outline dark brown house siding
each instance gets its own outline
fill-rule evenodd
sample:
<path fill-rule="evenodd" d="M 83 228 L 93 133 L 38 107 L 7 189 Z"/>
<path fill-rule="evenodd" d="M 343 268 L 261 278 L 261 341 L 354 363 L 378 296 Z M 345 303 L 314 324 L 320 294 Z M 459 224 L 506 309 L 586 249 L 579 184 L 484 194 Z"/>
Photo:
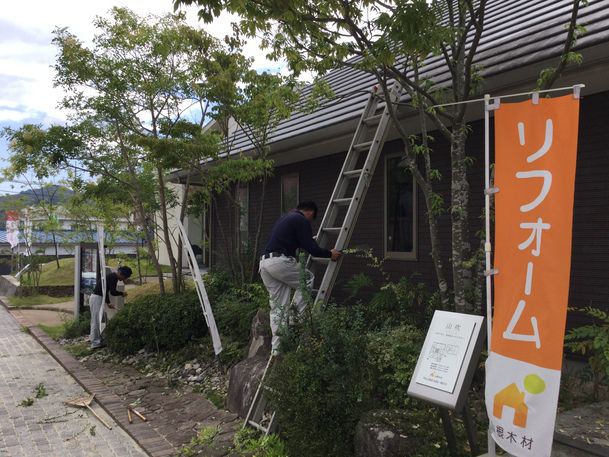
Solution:
<path fill-rule="evenodd" d="M 609 91 L 583 98 L 581 109 L 578 160 L 576 180 L 571 285 L 569 303 L 574 306 L 593 306 L 609 309 L 609 113 Z M 324 211 L 341 167 L 345 152 L 276 168 L 274 176 L 268 181 L 262 216 L 262 248 L 273 224 L 280 215 L 281 201 L 281 175 L 299 172 L 299 200 L 315 200 L 320 208 L 320 212 Z M 350 245 L 354 247 L 371 248 L 378 258 L 384 255 L 384 177 L 386 156 L 400 152 L 401 142 L 393 141 L 386 144 L 372 181 Z M 426 221 L 426 212 L 422 195 L 418 192 L 417 260 L 387 260 L 383 268 L 395 279 L 404 276 L 423 281 L 433 288 L 435 284 L 435 276 L 430 255 L 430 239 Z M 474 162 L 470 170 L 470 205 L 469 210 L 472 250 L 480 246 L 480 232 L 483 226 L 483 124 L 478 121 L 471 124 L 472 132 L 468 140 L 468 151 Z M 444 179 L 436 184 L 436 190 L 445 197 L 445 211 L 439 221 L 441 248 L 447 267 L 450 253 L 450 220 L 449 197 L 450 169 L 448 143 L 436 134 L 432 164 L 439 169 Z M 364 272 L 379 279 L 379 275 L 367 266 L 365 260 L 352 256 L 346 256 L 333 294 L 337 299 L 345 295 L 345 283 L 356 273 Z M 222 244 L 227 235 L 218 224 L 218 220 L 227 218 L 225 204 L 220 197 L 214 211 L 212 237 L 213 265 L 222 265 L 225 254 Z M 249 225 L 252 233 L 261 210 L 261 184 L 252 182 L 249 187 Z M 574 313 L 570 318 L 570 326 L 579 319 Z M 446 271 L 449 280 L 451 271 Z"/>

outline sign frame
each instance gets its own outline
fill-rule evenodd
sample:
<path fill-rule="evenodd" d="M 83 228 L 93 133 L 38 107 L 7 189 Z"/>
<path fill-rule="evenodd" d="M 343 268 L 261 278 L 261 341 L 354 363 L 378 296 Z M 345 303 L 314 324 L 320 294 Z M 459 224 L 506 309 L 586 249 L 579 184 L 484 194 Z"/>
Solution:
<path fill-rule="evenodd" d="M 90 272 L 95 274 L 95 278 L 97 278 L 99 265 L 98 258 L 98 243 L 86 242 L 81 242 L 76 245 L 75 254 L 74 291 L 74 315 L 77 319 L 85 310 L 85 303 L 84 296 L 89 288 L 87 287 L 83 289 L 83 261 L 83 251 L 95 251 L 94 271 Z"/>
<path fill-rule="evenodd" d="M 484 344 L 486 333 L 485 320 L 484 316 L 436 310 L 429 328 L 408 388 L 408 395 L 431 403 L 441 407 L 459 412 L 463 410 L 467 399 L 467 393 L 471 384 Z M 474 325 L 473 330 L 466 349 L 461 360 L 461 364 L 453 392 L 451 393 L 416 382 L 425 362 L 426 349 L 428 349 L 434 337 L 430 332 L 436 322 L 443 317 L 452 317 L 466 320 Z"/>

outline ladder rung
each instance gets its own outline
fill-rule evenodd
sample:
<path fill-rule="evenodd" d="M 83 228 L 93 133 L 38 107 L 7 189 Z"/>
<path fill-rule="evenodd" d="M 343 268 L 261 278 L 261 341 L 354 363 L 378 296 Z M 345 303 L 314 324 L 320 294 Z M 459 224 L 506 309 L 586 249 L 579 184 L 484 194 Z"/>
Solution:
<path fill-rule="evenodd" d="M 343 229 L 340 227 L 332 227 L 328 228 L 324 228 L 323 230 L 324 232 L 333 233 L 338 233 Z"/>
<path fill-rule="evenodd" d="M 342 198 L 334 199 L 333 202 L 334 203 L 338 205 L 348 205 L 351 203 L 352 199 L 351 197 L 347 198 Z"/>
<path fill-rule="evenodd" d="M 383 115 L 381 112 L 380 114 L 374 115 L 371 116 L 364 119 L 363 122 L 366 124 L 373 124 L 379 122 Z"/>
<path fill-rule="evenodd" d="M 357 170 L 352 170 L 344 172 L 343 175 L 348 178 L 353 178 L 358 177 L 361 175 L 362 171 L 362 169 L 355 169 Z"/>
<path fill-rule="evenodd" d="M 268 428 L 267 428 L 256 422 L 252 420 L 248 420 L 248 425 L 266 434 L 267 432 L 268 434 Z"/>
<path fill-rule="evenodd" d="M 353 147 L 353 149 L 357 150 L 370 149 L 368 148 L 372 145 L 373 141 L 368 141 L 363 143 L 355 144 Z"/>
<path fill-rule="evenodd" d="M 312 262 L 327 263 L 330 261 L 330 258 L 320 257 L 311 257 Z"/>

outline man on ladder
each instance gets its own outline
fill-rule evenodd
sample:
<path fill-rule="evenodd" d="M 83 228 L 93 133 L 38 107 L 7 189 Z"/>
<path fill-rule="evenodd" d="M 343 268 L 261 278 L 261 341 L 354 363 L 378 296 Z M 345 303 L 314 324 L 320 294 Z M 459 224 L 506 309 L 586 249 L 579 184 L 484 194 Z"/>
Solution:
<path fill-rule="evenodd" d="M 300 284 L 301 272 L 296 256 L 296 249 L 302 249 L 308 252 L 311 256 L 331 259 L 336 262 L 342 255 L 337 249 L 330 250 L 321 248 L 313 238 L 311 223 L 317 215 L 317 205 L 311 201 L 306 201 L 298 204 L 296 209 L 281 217 L 275 224 L 260 260 L 260 274 L 270 296 L 270 321 L 272 332 L 272 353 L 277 355 L 279 348 L 279 328 L 283 325 L 288 306 L 292 302 L 300 314 L 304 309 L 305 301 L 299 288 Z M 313 273 L 306 269 L 306 279 L 309 289 L 313 284 Z M 292 300 L 292 294 L 295 289 L 294 295 Z"/>

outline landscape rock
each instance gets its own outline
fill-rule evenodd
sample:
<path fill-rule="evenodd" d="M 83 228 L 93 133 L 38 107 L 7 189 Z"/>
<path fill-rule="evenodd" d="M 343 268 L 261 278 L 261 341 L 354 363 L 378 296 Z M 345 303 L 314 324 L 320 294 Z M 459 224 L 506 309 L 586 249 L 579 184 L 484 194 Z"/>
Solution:
<path fill-rule="evenodd" d="M 269 312 L 260 309 L 253 318 L 251 327 L 249 344 L 248 347 L 248 358 L 262 356 L 268 358 L 270 354 L 272 334 L 271 333 Z"/>
<path fill-rule="evenodd" d="M 402 415 L 399 411 L 389 410 L 376 410 L 365 414 L 357 424 L 354 442 L 355 452 L 355 457 L 406 457 L 417 451 L 418 443 L 416 439 L 405 434 L 403 430 L 398 429 L 395 424 L 400 424 L 402 421 Z"/>
<path fill-rule="evenodd" d="M 227 402 L 227 407 L 229 411 L 236 413 L 244 419 L 247 415 L 248 411 L 265 368 L 268 360 L 266 356 L 259 356 L 245 359 L 231 368 L 229 375 L 229 382 Z"/>

